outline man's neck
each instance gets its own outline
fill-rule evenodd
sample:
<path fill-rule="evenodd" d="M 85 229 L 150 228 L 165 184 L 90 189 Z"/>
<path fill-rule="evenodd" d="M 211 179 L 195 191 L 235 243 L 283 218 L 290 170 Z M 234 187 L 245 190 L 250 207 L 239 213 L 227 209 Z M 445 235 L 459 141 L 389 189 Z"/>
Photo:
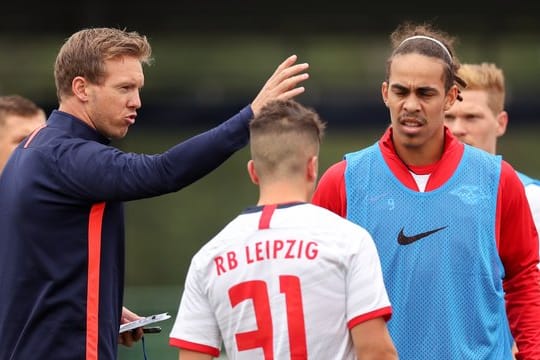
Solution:
<path fill-rule="evenodd" d="M 261 186 L 259 200 L 257 205 L 279 204 L 297 202 L 308 202 L 311 198 L 306 185 L 302 186 L 295 186 L 283 181 L 282 183 L 275 183 L 265 186 Z"/>

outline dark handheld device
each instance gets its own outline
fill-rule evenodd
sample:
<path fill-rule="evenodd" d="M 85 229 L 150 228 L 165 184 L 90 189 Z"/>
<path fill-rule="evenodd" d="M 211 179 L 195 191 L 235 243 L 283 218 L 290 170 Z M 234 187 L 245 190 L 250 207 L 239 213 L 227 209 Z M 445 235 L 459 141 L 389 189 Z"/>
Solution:
<path fill-rule="evenodd" d="M 160 333 L 162 329 L 158 326 L 154 326 L 152 327 L 144 327 L 143 329 L 143 333 L 146 334 L 153 334 Z"/>

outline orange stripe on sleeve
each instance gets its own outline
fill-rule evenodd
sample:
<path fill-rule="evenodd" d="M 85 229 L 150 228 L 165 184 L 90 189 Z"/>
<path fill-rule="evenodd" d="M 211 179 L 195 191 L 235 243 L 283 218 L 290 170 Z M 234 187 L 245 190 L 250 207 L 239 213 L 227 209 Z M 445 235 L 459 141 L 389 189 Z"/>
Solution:
<path fill-rule="evenodd" d="M 90 211 L 88 233 L 88 268 L 87 291 L 86 328 L 86 360 L 97 360 L 98 358 L 99 310 L 100 265 L 101 249 L 101 239 L 103 216 L 105 208 L 105 202 L 101 202 L 93 205 Z"/>

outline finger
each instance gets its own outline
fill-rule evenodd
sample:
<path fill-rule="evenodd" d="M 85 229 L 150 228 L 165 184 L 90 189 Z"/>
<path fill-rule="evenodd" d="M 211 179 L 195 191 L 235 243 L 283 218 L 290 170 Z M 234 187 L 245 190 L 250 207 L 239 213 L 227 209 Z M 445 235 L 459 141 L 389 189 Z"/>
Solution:
<path fill-rule="evenodd" d="M 302 82 L 309 78 L 309 73 L 304 73 L 302 74 L 296 75 L 285 79 L 276 84 L 269 84 L 266 90 L 264 90 L 263 94 L 265 100 L 269 100 L 272 98 L 276 98 L 283 93 L 292 89 L 297 86 Z"/>
<path fill-rule="evenodd" d="M 136 320 L 140 318 L 142 318 L 124 306 L 122 309 L 122 316 L 121 323 L 124 323 Z"/>
<path fill-rule="evenodd" d="M 278 95 L 285 92 L 290 90 L 297 86 L 297 85 L 303 81 L 307 80 L 309 78 L 309 74 L 305 73 L 299 75 L 293 76 L 283 81 L 278 85 L 276 86 L 275 91 Z"/>
<path fill-rule="evenodd" d="M 276 69 L 271 77 L 276 74 L 280 72 L 284 69 L 289 67 L 296 62 L 298 56 L 293 54 L 284 60 Z"/>
<path fill-rule="evenodd" d="M 144 335 L 144 331 L 142 327 L 138 328 L 133 330 L 131 335 L 133 340 L 135 341 L 139 341 Z"/>
<path fill-rule="evenodd" d="M 282 100 L 287 100 L 295 97 L 303 93 L 304 93 L 305 89 L 304 87 L 298 87 L 285 92 L 284 92 L 277 97 L 277 99 Z"/>
<path fill-rule="evenodd" d="M 280 72 L 276 73 L 268 80 L 267 84 L 272 87 L 278 85 L 283 81 L 308 69 L 310 64 L 306 63 L 303 63 L 301 64 L 297 64 L 293 66 L 286 68 L 282 69 Z"/>
<path fill-rule="evenodd" d="M 306 80 L 310 76 L 306 73 L 298 74 L 304 71 L 310 66 L 306 63 L 293 65 L 296 60 L 296 56 L 294 55 L 283 62 L 272 76 L 267 81 L 261 90 L 252 102 L 251 107 L 255 117 L 257 116 L 260 109 L 269 101 L 273 99 L 277 99 L 284 91 L 289 93 L 282 98 L 288 99 L 297 94 L 304 92 L 304 88 L 292 91 L 290 91 L 302 81 Z"/>
<path fill-rule="evenodd" d="M 132 338 L 129 331 L 122 333 L 119 337 L 118 343 L 122 345 L 127 347 L 131 347 L 133 342 Z"/>
<path fill-rule="evenodd" d="M 118 343 L 127 347 L 131 347 L 134 343 L 138 341 L 143 337 L 144 333 L 142 328 L 138 328 L 130 331 L 123 332 L 123 333 L 119 335 L 118 342 Z"/>

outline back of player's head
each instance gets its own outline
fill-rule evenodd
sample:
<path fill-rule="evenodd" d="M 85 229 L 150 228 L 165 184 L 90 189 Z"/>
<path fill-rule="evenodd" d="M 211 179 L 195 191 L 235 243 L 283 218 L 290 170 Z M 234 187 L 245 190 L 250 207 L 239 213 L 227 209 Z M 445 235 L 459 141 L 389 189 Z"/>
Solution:
<path fill-rule="evenodd" d="M 306 107 L 293 100 L 276 100 L 270 102 L 262 108 L 259 115 L 250 122 L 250 143 L 251 155 L 260 176 L 270 175 L 279 176 L 287 176 L 302 172 L 309 157 L 318 155 L 319 147 L 324 135 L 325 124 L 314 110 Z"/>
<path fill-rule="evenodd" d="M 22 96 L 18 95 L 7 95 L 5 96 L 0 96 L 0 125 L 3 124 L 7 116 L 13 115 L 21 117 L 26 118 L 32 117 L 41 114 L 45 117 L 44 110 L 31 100 Z"/>

